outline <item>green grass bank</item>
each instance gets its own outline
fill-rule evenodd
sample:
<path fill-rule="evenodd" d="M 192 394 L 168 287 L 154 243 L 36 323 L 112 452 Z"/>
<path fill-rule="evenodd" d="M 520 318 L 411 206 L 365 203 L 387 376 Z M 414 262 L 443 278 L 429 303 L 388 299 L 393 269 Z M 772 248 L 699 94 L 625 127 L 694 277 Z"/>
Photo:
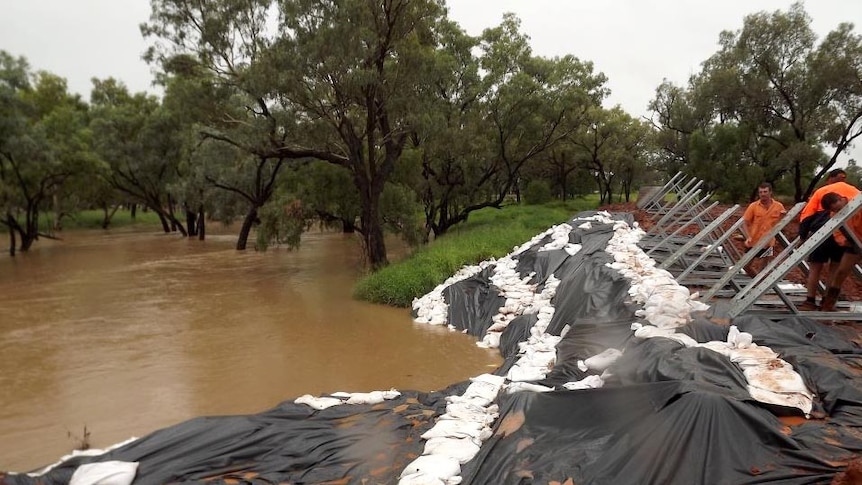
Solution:
<path fill-rule="evenodd" d="M 109 229 L 114 229 L 133 226 L 160 226 L 160 222 L 157 214 L 151 211 L 138 210 L 134 219 L 131 216 L 131 211 L 123 209 L 119 209 L 113 216 L 110 223 Z M 73 213 L 72 215 L 62 219 L 63 230 L 94 229 L 101 229 L 104 215 L 103 211 L 98 210 L 85 210 Z M 40 230 L 47 231 L 51 218 L 50 214 L 44 213 L 40 218 Z"/>
<path fill-rule="evenodd" d="M 598 196 L 564 202 L 555 202 L 543 205 L 512 205 L 499 209 L 487 208 L 471 214 L 467 222 L 452 228 L 449 233 L 425 246 L 416 249 L 410 256 L 379 271 L 365 276 L 356 285 L 354 295 L 360 300 L 402 307 L 408 307 L 414 298 L 424 295 L 453 274 L 463 266 L 506 255 L 514 248 L 554 225 L 568 221 L 577 212 L 595 209 L 598 205 Z"/>

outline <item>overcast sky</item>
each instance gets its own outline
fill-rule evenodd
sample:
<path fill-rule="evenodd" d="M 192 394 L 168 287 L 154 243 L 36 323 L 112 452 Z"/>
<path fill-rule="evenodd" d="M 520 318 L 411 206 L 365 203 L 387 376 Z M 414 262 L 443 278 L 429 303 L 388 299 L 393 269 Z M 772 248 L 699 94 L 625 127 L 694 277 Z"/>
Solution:
<path fill-rule="evenodd" d="M 609 103 L 618 104 L 635 116 L 647 115 L 647 105 L 663 77 L 681 85 L 700 68 L 700 63 L 716 51 L 719 33 L 723 30 L 738 30 L 745 15 L 758 11 L 786 10 L 793 2 L 786 0 L 448 0 L 450 16 L 471 34 L 479 34 L 484 28 L 498 25 L 504 12 L 514 12 L 521 18 L 523 31 L 530 37 L 534 53 L 545 56 L 571 54 L 594 63 L 595 69 L 606 74 L 612 91 Z M 90 78 L 112 76 L 125 82 L 132 91 L 151 90 L 152 75 L 149 67 L 140 58 L 146 46 L 137 26 L 149 19 L 149 0 L 0 0 L 0 49 L 26 57 L 34 69 L 43 69 L 65 77 L 71 90 L 89 98 Z M 809 0 L 804 6 L 813 20 L 813 29 L 821 37 L 842 22 L 854 22 L 858 33 L 862 27 L 862 0 Z"/>

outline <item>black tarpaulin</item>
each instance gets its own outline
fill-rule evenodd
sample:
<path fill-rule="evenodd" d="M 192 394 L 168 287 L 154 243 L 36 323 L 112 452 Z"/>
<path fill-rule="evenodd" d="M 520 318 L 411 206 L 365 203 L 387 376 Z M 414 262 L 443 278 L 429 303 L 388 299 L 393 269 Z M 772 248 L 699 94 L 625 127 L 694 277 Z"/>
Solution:
<path fill-rule="evenodd" d="M 445 289 L 443 293 L 444 299 L 449 306 L 448 313 L 448 323 L 458 330 L 466 330 L 471 335 L 482 337 L 492 324 L 492 318 L 505 302 L 505 298 L 500 295 L 500 290 L 489 281 L 495 266 L 490 266 L 474 276 L 452 284 Z"/>
<path fill-rule="evenodd" d="M 562 483 L 570 479 L 577 484 L 641 485 L 654 484 L 742 484 L 773 483 L 797 484 L 829 482 L 835 469 L 787 435 L 785 426 L 767 411 L 715 392 L 711 387 L 691 382 L 667 381 L 610 388 L 544 393 L 521 393 L 501 398 L 502 415 L 492 437 L 482 448 L 479 455 L 464 468 L 464 483 L 477 484 Z"/>
<path fill-rule="evenodd" d="M 338 483 L 395 483 L 403 470 L 423 450 L 424 442 L 419 436 L 433 426 L 435 417 L 445 412 L 445 395 L 462 392 L 466 385 L 462 383 L 440 393 L 406 392 L 399 398 L 375 405 L 340 405 L 317 411 L 306 405 L 286 402 L 271 410 L 257 415 L 209 417 L 198 418 L 158 431 L 97 458 L 87 457 L 73 459 L 38 479 L 20 475 L 0 476 L 0 483 L 11 485 L 48 485 L 68 483 L 74 471 L 80 464 L 112 460 L 140 462 L 135 485 L 158 485 L 176 482 L 321 484 L 329 482 Z"/>

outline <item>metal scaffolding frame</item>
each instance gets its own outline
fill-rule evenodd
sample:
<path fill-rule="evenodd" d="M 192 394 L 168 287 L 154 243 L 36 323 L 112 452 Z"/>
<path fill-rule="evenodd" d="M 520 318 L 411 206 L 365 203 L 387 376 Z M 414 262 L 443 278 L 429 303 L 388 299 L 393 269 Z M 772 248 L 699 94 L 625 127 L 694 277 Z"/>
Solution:
<path fill-rule="evenodd" d="M 721 222 L 715 224 L 712 214 L 719 202 L 712 202 L 711 192 L 698 200 L 703 182 L 693 179 L 685 180 L 677 176 L 658 191 L 644 206 L 656 221 L 641 242 L 641 246 L 649 255 L 662 262 L 663 267 L 676 275 L 681 284 L 700 286 L 708 286 L 727 268 L 733 265 L 735 260 L 741 256 L 733 245 L 722 245 L 726 239 L 720 225 L 731 216 L 736 208 L 719 216 Z M 672 205 L 655 203 L 655 198 L 666 198 L 667 194 L 675 188 L 677 202 Z M 731 291 L 741 290 L 741 284 L 733 280 Z M 692 230 L 698 233 L 692 236 Z"/>
<path fill-rule="evenodd" d="M 711 193 L 699 198 L 703 182 L 679 173 L 639 205 L 649 213 L 654 223 L 639 245 L 658 262 L 660 267 L 671 272 L 680 284 L 704 289 L 703 300 L 726 306 L 728 315 L 733 317 L 746 313 L 754 313 L 771 318 L 781 318 L 793 315 L 801 315 L 816 319 L 862 320 L 862 306 L 839 301 L 838 306 L 851 311 L 832 312 L 806 311 L 798 307 L 800 291 L 803 295 L 805 290 L 784 280 L 788 273 L 797 267 L 807 276 L 810 268 L 805 258 L 835 231 L 843 228 L 847 220 L 862 207 L 862 197 L 855 198 L 826 224 L 803 242 L 796 238 L 790 241 L 781 230 L 797 219 L 806 203 L 798 203 L 785 214 L 776 226 L 751 249 L 743 253 L 728 240 L 736 234 L 745 236 L 742 218 L 725 228 L 741 206 L 736 205 L 715 216 L 717 203 L 710 203 Z M 778 242 L 775 249 L 783 248 L 768 265 L 751 278 L 743 270 L 769 242 L 774 236 Z M 854 274 L 862 279 L 862 267 L 857 265 Z M 675 194 L 675 201 L 667 201 L 669 194 Z M 825 286 L 821 280 L 818 288 L 825 291 Z M 691 234 L 693 226 L 700 232 Z"/>

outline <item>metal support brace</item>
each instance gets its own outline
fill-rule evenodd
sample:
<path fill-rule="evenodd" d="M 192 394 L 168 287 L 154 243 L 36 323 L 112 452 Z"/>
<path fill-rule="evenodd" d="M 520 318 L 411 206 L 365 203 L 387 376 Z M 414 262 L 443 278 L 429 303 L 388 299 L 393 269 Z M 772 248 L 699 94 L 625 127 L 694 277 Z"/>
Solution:
<path fill-rule="evenodd" d="M 709 300 L 728 283 L 731 279 L 735 277 L 741 268 L 745 267 L 757 254 L 761 249 L 765 248 L 769 241 L 774 237 L 792 220 L 799 214 L 806 204 L 803 202 L 797 204 L 765 235 L 748 251 L 741 258 L 735 265 L 730 267 L 725 275 L 703 296 L 703 300 Z"/>
<path fill-rule="evenodd" d="M 762 281 L 771 273 L 783 262 L 787 260 L 792 254 L 795 248 L 799 245 L 800 241 L 798 237 L 797 237 L 786 246 L 784 250 L 774 257 L 763 269 L 758 272 L 747 286 L 740 291 L 733 297 L 733 301 L 738 301 L 744 298 L 748 294 Z"/>
<path fill-rule="evenodd" d="M 684 179 L 685 177 L 682 172 L 677 172 L 668 182 L 657 191 L 650 195 L 642 204 L 643 209 L 646 210 L 650 206 L 657 200 L 663 199 L 665 195 L 669 192 L 676 182 L 678 178 Z"/>
<path fill-rule="evenodd" d="M 688 193 L 692 190 L 699 187 L 703 182 L 695 178 L 691 178 L 677 193 L 677 198 L 679 201 L 681 197 Z M 661 214 L 675 205 L 678 202 L 669 202 L 659 206 L 653 216 L 653 220 L 654 219 Z"/>
<path fill-rule="evenodd" d="M 704 205 L 709 202 L 713 194 L 708 192 L 705 196 L 695 203 L 691 205 L 681 214 L 661 224 L 659 223 L 654 224 L 648 233 L 649 236 L 656 237 L 656 236 L 661 237 L 666 235 L 669 233 L 664 228 L 671 228 L 681 223 L 688 221 L 692 214 L 696 211 L 701 210 Z M 706 225 L 699 219 L 691 222 L 697 222 L 701 229 Z"/>
<path fill-rule="evenodd" d="M 686 181 L 686 176 L 679 171 L 662 189 L 651 198 L 649 203 L 645 203 L 643 206 L 644 211 L 652 212 L 661 208 L 664 204 L 668 194 L 673 191 L 678 191 L 682 183 Z"/>
<path fill-rule="evenodd" d="M 718 202 L 714 202 L 714 203 L 699 213 L 696 217 L 683 224 L 672 233 L 664 238 L 657 244 L 645 253 L 650 256 L 654 251 L 661 247 L 667 242 L 671 239 L 676 236 L 697 219 L 700 219 L 703 215 L 707 214 L 713 208 L 718 205 Z"/>
<path fill-rule="evenodd" d="M 739 205 L 735 205 L 728 209 L 720 216 L 711 223 L 706 228 L 684 245 L 667 259 L 660 265 L 660 269 L 667 269 L 688 251 L 693 248 L 693 247 L 727 219 L 739 208 Z"/>
<path fill-rule="evenodd" d="M 681 282 L 699 265 L 708 257 L 710 253 L 717 249 L 722 248 L 725 241 L 737 230 L 741 227 L 744 222 L 744 219 L 739 219 L 730 229 L 714 242 L 709 250 L 703 252 L 703 254 L 680 274 L 676 277 L 677 281 Z"/>
<path fill-rule="evenodd" d="M 656 227 L 663 227 L 671 220 L 676 213 L 685 208 L 687 209 L 693 207 L 687 203 L 702 191 L 698 188 L 686 194 L 684 198 L 665 213 L 655 224 Z"/>
<path fill-rule="evenodd" d="M 775 285 L 788 272 L 816 248 L 835 230 L 845 225 L 846 221 L 856 213 L 862 206 L 862 197 L 855 197 L 843 208 L 795 250 L 793 255 L 780 263 L 770 272 L 764 271 L 765 275 L 753 288 L 749 289 L 744 297 L 735 301 L 727 313 L 731 318 L 737 316 L 745 311 L 764 293 Z M 804 202 L 796 205 L 799 206 L 804 205 Z"/>

